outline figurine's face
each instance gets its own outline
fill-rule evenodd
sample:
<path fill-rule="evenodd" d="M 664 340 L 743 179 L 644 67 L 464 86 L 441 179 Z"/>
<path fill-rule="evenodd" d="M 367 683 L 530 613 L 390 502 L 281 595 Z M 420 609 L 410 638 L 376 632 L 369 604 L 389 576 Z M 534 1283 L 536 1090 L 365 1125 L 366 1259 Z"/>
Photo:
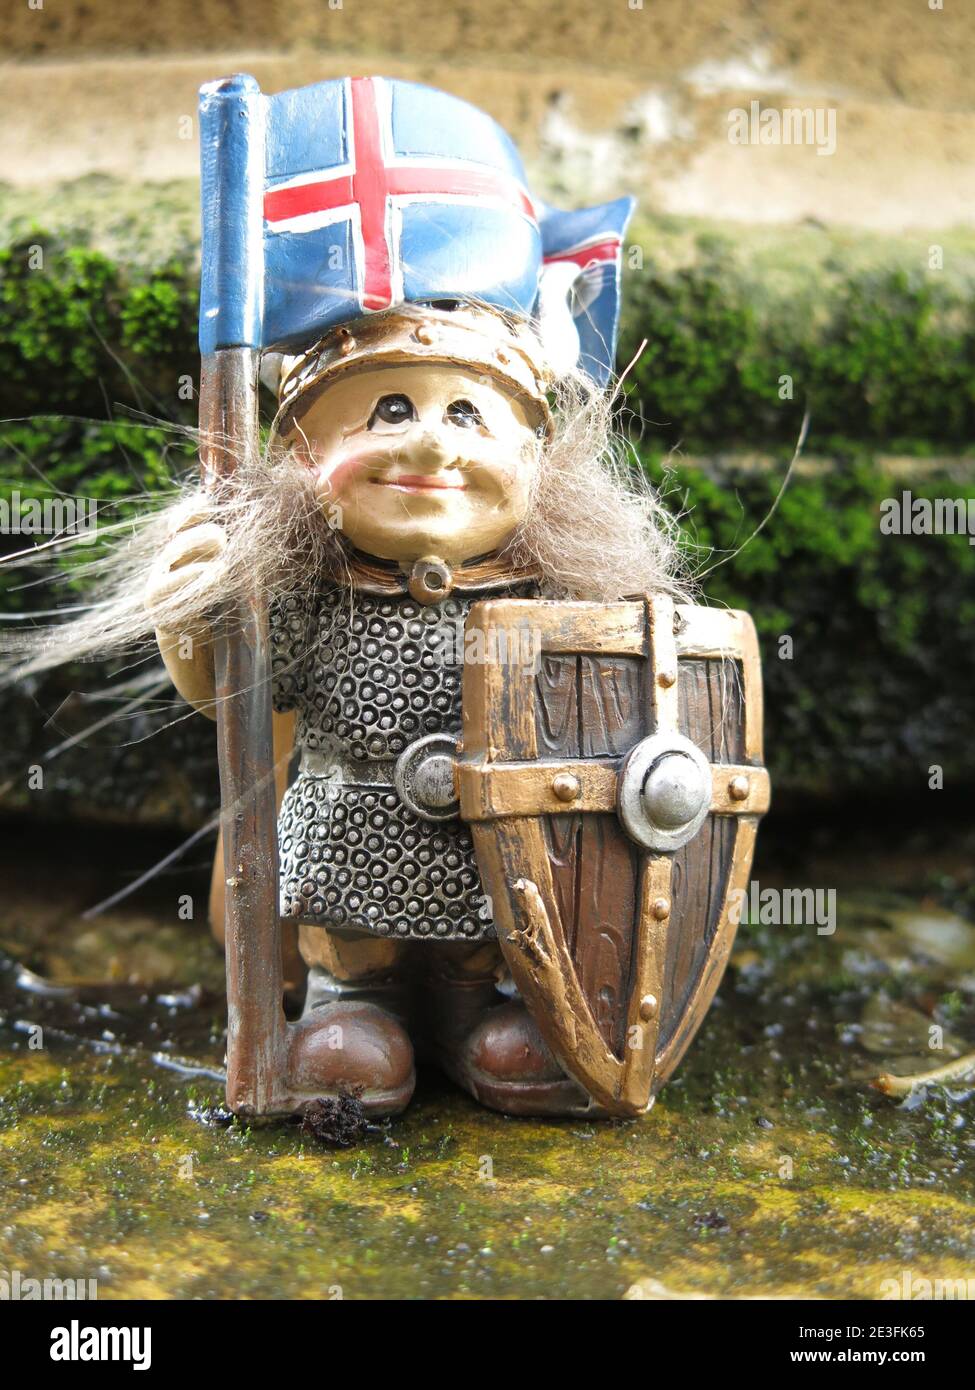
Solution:
<path fill-rule="evenodd" d="M 336 509 L 342 531 L 356 548 L 380 558 L 408 563 L 433 554 L 452 564 L 493 551 L 508 541 L 524 516 L 539 458 L 539 439 L 527 408 L 490 378 L 451 365 L 421 363 L 369 369 L 338 376 L 301 415 L 289 439 L 319 476 L 323 504 Z"/>

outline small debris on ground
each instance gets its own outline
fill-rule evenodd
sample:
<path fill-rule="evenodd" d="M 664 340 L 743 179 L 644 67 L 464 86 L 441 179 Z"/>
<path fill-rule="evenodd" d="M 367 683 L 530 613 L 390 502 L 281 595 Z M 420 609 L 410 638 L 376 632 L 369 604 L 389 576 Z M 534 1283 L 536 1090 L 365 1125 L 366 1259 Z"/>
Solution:
<path fill-rule="evenodd" d="M 706 1213 L 698 1214 L 694 1219 L 693 1224 L 699 1229 L 724 1233 L 730 1231 L 730 1224 L 720 1212 L 713 1210 Z"/>
<path fill-rule="evenodd" d="M 299 1117 L 301 1132 L 312 1137 L 324 1146 L 350 1148 L 362 1140 L 371 1127 L 361 1104 L 361 1087 L 333 1097 L 320 1098 L 305 1105 Z"/>

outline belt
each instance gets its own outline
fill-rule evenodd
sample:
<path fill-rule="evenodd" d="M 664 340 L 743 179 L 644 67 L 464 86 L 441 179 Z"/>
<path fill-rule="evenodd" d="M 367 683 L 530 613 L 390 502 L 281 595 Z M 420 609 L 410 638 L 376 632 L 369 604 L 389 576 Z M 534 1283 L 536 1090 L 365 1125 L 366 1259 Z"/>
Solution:
<path fill-rule="evenodd" d="M 300 775 L 326 779 L 335 785 L 372 786 L 390 789 L 394 787 L 395 759 L 374 760 L 352 759 L 339 753 L 325 753 L 315 750 L 304 750 L 299 765 Z"/>
<path fill-rule="evenodd" d="M 300 775 L 327 780 L 334 794 L 342 787 L 372 787 L 395 791 L 406 806 L 425 821 L 453 820 L 459 813 L 455 779 L 458 738 L 449 734 L 430 734 L 415 740 L 395 759 L 364 760 L 351 758 L 337 751 L 303 750 L 299 766 Z"/>

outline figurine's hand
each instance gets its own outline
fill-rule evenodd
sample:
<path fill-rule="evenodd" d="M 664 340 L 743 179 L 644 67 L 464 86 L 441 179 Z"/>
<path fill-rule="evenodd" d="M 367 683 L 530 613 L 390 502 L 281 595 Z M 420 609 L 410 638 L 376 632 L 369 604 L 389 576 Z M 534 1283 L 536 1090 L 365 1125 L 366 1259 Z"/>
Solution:
<path fill-rule="evenodd" d="M 147 610 L 156 630 L 157 641 L 166 667 L 179 693 L 190 703 L 212 718 L 215 687 L 211 633 L 205 617 L 186 619 L 183 614 L 205 612 L 205 597 L 218 594 L 225 569 L 226 534 L 206 511 L 189 514 L 163 548 L 147 584 L 144 599 Z"/>
<path fill-rule="evenodd" d="M 194 589 L 200 592 L 216 592 L 225 569 L 226 535 L 222 526 L 213 520 L 210 513 L 199 512 L 189 515 L 164 547 L 150 575 L 145 594 L 146 607 L 156 629 L 172 633 L 174 627 L 172 615 L 189 600 Z M 194 623 L 194 629 L 198 634 L 201 624 Z"/>

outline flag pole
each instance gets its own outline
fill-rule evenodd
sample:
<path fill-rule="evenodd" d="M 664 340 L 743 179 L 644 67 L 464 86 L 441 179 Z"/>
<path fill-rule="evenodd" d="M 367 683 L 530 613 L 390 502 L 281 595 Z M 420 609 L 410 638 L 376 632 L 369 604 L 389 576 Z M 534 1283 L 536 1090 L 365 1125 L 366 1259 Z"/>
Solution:
<path fill-rule="evenodd" d="M 227 1103 L 236 1113 L 254 1116 L 287 1109 L 287 1024 L 283 1013 L 276 813 L 266 598 L 256 589 L 215 617 L 213 631 L 217 731 L 224 852 L 227 1007 Z M 258 461 L 258 380 L 263 280 L 261 201 L 263 193 L 263 100 L 254 79 L 240 75 L 204 86 L 199 103 L 203 197 L 203 264 L 201 280 L 201 375 L 199 409 L 201 467 L 205 481 L 215 485 L 230 478 L 238 467 L 254 467 Z"/>

